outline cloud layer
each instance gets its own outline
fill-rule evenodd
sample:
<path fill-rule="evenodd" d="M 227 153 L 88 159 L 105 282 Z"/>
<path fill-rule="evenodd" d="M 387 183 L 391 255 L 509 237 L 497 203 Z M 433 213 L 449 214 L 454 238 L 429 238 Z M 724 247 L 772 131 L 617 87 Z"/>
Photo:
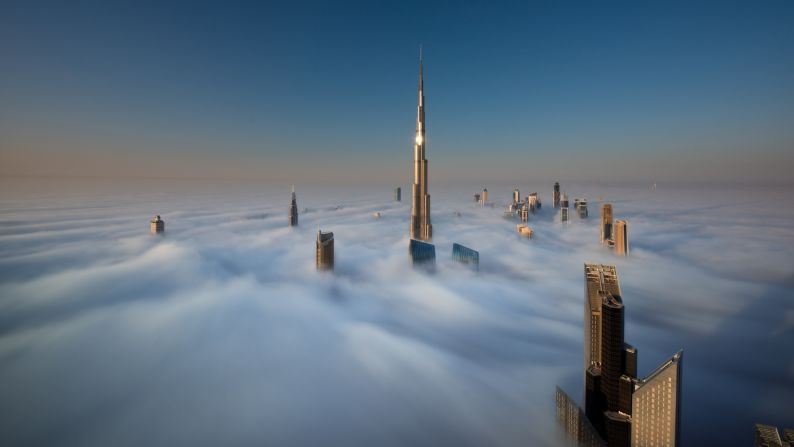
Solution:
<path fill-rule="evenodd" d="M 407 257 L 408 202 L 391 203 L 391 191 L 299 190 L 300 227 L 285 226 L 289 191 L 261 190 L 251 185 L 144 185 L 125 189 L 58 188 L 5 184 L 0 219 L 0 445 L 319 445 L 555 445 L 553 385 L 560 384 L 576 397 L 581 393 L 583 262 L 616 263 L 627 308 L 627 340 L 639 348 L 640 375 L 647 373 L 679 348 L 685 348 L 683 434 L 686 445 L 750 440 L 754 421 L 792 425 L 784 416 L 794 398 L 794 268 L 792 210 L 786 204 L 787 191 L 628 186 L 620 187 L 562 184 L 572 197 L 589 197 L 591 219 L 562 226 L 550 206 L 550 185 L 532 185 L 546 205 L 530 223 L 536 234 L 531 242 L 515 234 L 515 223 L 502 219 L 502 208 L 478 208 L 469 197 L 479 187 L 432 191 L 438 266 L 433 276 L 411 270 Z M 616 217 L 628 219 L 632 252 L 628 259 L 617 258 L 598 244 L 598 196 L 613 203 Z M 336 271 L 332 276 L 314 271 L 314 239 L 318 227 L 335 233 Z M 452 241 L 480 250 L 479 273 L 451 263 Z M 165 237 L 148 235 L 148 219 L 158 212 L 166 221 Z M 512 187 L 489 187 L 492 199 L 507 201 Z"/>

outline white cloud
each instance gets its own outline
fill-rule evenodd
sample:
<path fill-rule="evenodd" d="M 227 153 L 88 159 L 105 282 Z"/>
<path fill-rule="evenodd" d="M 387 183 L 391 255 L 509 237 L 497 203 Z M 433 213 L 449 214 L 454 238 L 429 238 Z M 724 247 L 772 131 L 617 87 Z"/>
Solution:
<path fill-rule="evenodd" d="M 477 208 L 467 190 L 433 191 L 433 218 L 438 264 L 433 276 L 410 269 L 407 251 L 407 203 L 390 203 L 391 191 L 298 191 L 301 226 L 286 228 L 288 190 L 261 192 L 254 188 L 134 193 L 24 195 L 3 205 L 0 230 L 0 445 L 77 445 L 271 444 L 283 445 L 555 445 L 553 386 L 560 383 L 575 397 L 581 388 L 583 262 L 617 263 L 627 309 L 627 341 L 640 348 L 640 372 L 644 374 L 682 346 L 687 352 L 684 379 L 684 438 L 688 444 L 714 438 L 715 432 L 744 437 L 744 422 L 773 418 L 773 414 L 735 402 L 719 421 L 704 419 L 696 409 L 709 403 L 725 381 L 741 387 L 741 399 L 779 399 L 770 409 L 791 400 L 793 253 L 780 247 L 794 239 L 789 223 L 792 211 L 778 207 L 785 195 L 764 194 L 765 201 L 744 201 L 733 192 L 564 186 L 571 197 L 588 196 L 591 219 L 560 225 L 542 184 L 545 209 L 531 221 L 536 239 L 526 241 L 515 233 L 515 222 L 503 220 L 500 208 Z M 598 194 L 614 202 L 616 217 L 628 217 L 632 254 L 627 260 L 615 257 L 598 243 Z M 318 226 L 335 233 L 336 272 L 331 276 L 314 271 L 314 239 Z M 452 241 L 480 250 L 479 273 L 451 263 Z M 148 220 L 155 212 L 165 216 L 166 236 L 148 235 Z M 513 187 L 488 187 L 494 199 L 509 198 Z"/>

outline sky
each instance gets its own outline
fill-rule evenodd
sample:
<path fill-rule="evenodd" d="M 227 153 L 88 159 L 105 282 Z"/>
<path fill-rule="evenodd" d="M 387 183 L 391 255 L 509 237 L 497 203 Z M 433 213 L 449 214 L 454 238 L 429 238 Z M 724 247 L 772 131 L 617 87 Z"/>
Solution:
<path fill-rule="evenodd" d="M 785 0 L 758 2 L 126 2 L 0 2 L 0 176 L 43 176 L 241 178 L 281 184 L 405 184 L 409 180 L 415 119 L 418 47 L 424 45 L 428 153 L 432 181 L 440 185 L 465 178 L 483 183 L 508 178 L 638 181 L 788 182 L 794 158 L 794 3 Z"/>
<path fill-rule="evenodd" d="M 589 197 L 590 219 L 559 223 L 559 211 L 550 208 L 551 184 L 520 184 L 521 192 L 539 191 L 543 206 L 529 221 L 536 234 L 530 241 L 516 234 L 516 221 L 502 218 L 502 206 L 511 196 L 512 186 L 488 188 L 496 207 L 480 207 L 455 187 L 432 190 L 436 273 L 411 269 L 407 252 L 410 202 L 394 203 L 388 187 L 349 191 L 318 186 L 297 189 L 300 225 L 287 227 L 289 190 L 206 180 L 144 181 L 136 189 L 110 180 L 100 189 L 93 180 L 65 190 L 31 178 L 0 181 L 0 412 L 0 444 L 35 446 L 312 445 L 383 446 L 558 446 L 561 440 L 554 421 L 556 385 L 582 403 L 584 262 L 616 264 L 626 313 L 625 340 L 638 349 L 638 375 L 643 378 L 682 348 L 682 445 L 751 445 L 755 422 L 791 428 L 794 396 L 794 275 L 792 210 L 786 190 L 740 187 L 623 187 L 562 183 L 570 197 Z M 622 259 L 599 244 L 598 196 L 612 201 L 615 218 L 629 220 L 630 256 Z M 335 271 L 331 275 L 314 271 L 316 229 L 334 232 Z M 480 269 L 476 272 L 452 262 L 453 241 L 480 251 Z M 158 212 L 166 222 L 164 236 L 149 235 L 149 217 Z"/>

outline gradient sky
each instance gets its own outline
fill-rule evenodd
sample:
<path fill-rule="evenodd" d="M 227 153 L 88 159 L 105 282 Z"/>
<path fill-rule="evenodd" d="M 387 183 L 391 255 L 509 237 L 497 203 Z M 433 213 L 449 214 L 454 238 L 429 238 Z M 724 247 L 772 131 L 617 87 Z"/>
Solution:
<path fill-rule="evenodd" d="M 465 2 L 317 2 L 1 2 L 0 16 L 0 174 L 47 174 L 242 177 L 285 182 L 409 182 L 414 128 L 418 45 L 425 44 L 428 139 L 431 183 L 465 179 L 488 181 L 534 178 L 644 180 L 786 181 L 794 164 L 794 1 L 754 2 Z"/>

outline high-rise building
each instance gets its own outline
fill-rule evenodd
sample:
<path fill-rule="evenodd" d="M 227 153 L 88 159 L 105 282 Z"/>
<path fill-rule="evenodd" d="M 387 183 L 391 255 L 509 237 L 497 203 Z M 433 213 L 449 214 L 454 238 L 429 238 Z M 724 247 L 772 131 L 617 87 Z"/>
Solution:
<path fill-rule="evenodd" d="M 556 407 L 556 417 L 558 425 L 562 428 L 565 435 L 572 446 L 581 447 L 607 447 L 606 443 L 600 436 L 590 421 L 573 399 L 564 392 L 560 387 L 556 387 L 555 399 Z"/>
<path fill-rule="evenodd" d="M 478 251 L 472 249 L 453 242 L 452 256 L 454 261 L 472 266 L 477 271 L 479 264 L 479 255 Z"/>
<path fill-rule="evenodd" d="M 480 194 L 479 193 L 475 193 L 474 196 L 474 202 L 479 203 L 481 198 Z"/>
<path fill-rule="evenodd" d="M 560 206 L 560 187 L 559 182 L 555 182 L 554 184 L 553 191 L 553 207 L 555 208 L 559 208 Z"/>
<path fill-rule="evenodd" d="M 587 200 L 585 199 L 577 199 L 577 202 L 576 209 L 578 213 L 578 217 L 583 219 L 588 217 L 588 207 Z"/>
<path fill-rule="evenodd" d="M 682 361 L 683 352 L 679 351 L 644 379 L 637 381 L 633 391 L 632 401 L 631 446 L 636 447 L 671 447 L 678 446 L 680 442 L 680 408 Z"/>
<path fill-rule="evenodd" d="M 423 85 L 423 60 L 420 48 L 418 95 L 418 102 L 416 124 L 416 132 L 414 150 L 414 181 L 412 187 L 412 198 L 411 219 L 410 238 L 429 242 L 432 238 L 432 228 L 430 212 L 430 196 L 428 192 L 428 162 L 425 149 L 425 119 Z"/>
<path fill-rule="evenodd" d="M 165 223 L 163 219 L 162 219 L 160 215 L 156 215 L 150 222 L 150 232 L 153 234 L 160 234 L 164 233 L 165 229 Z"/>
<path fill-rule="evenodd" d="M 584 318 L 585 412 L 587 417 L 609 446 L 650 446 L 675 447 L 679 444 L 680 422 L 681 360 L 683 352 L 679 352 L 644 379 L 637 380 L 637 349 L 625 343 L 624 304 L 620 294 L 620 288 L 615 266 L 585 264 L 585 314 Z"/>
<path fill-rule="evenodd" d="M 527 204 L 528 202 L 530 209 L 530 213 L 531 211 L 534 215 L 536 209 L 539 208 L 540 204 L 540 200 L 539 200 L 537 192 L 533 192 L 527 196 Z"/>
<path fill-rule="evenodd" d="M 567 207 L 563 207 L 562 209 L 561 207 L 561 215 L 560 213 L 561 218 L 561 222 L 566 222 L 569 220 L 568 217 L 568 209 Z"/>
<path fill-rule="evenodd" d="M 519 203 L 521 201 L 520 196 L 520 192 L 518 188 L 515 188 L 513 192 L 513 203 L 514 205 Z"/>
<path fill-rule="evenodd" d="M 415 239 L 411 239 L 409 245 L 409 253 L 412 261 L 412 265 L 428 267 L 432 268 L 435 264 L 435 246 L 432 244 L 420 241 Z"/>
<path fill-rule="evenodd" d="M 601 207 L 601 235 L 600 240 L 602 244 L 606 244 L 608 240 L 612 239 L 613 219 L 613 214 L 612 205 L 608 203 L 604 203 Z"/>
<path fill-rule="evenodd" d="M 288 214 L 289 226 L 298 226 L 298 208 L 297 206 L 295 190 L 293 184 L 291 195 L 291 202 L 289 208 Z"/>
<path fill-rule="evenodd" d="M 525 204 L 523 204 L 519 209 L 520 220 L 523 222 L 527 222 L 528 221 L 529 213 L 529 207 Z"/>
<path fill-rule="evenodd" d="M 755 434 L 753 447 L 794 447 L 794 429 L 788 428 L 783 430 L 782 437 L 779 433 L 777 427 L 763 424 L 755 424 L 754 429 Z"/>
<path fill-rule="evenodd" d="M 488 200 L 488 192 L 487 188 L 484 188 L 481 194 L 481 203 L 484 207 L 487 204 Z"/>
<path fill-rule="evenodd" d="M 568 197 L 566 193 L 562 193 L 562 196 L 560 202 L 560 206 L 563 208 L 569 208 L 569 202 Z"/>
<path fill-rule="evenodd" d="M 528 226 L 524 224 L 518 224 L 517 227 L 517 232 L 521 235 L 528 238 L 532 238 L 534 233 L 531 227 Z"/>
<path fill-rule="evenodd" d="M 393 197 L 394 201 L 399 202 L 401 201 L 401 187 L 396 187 L 394 190 L 394 192 Z"/>
<path fill-rule="evenodd" d="M 629 244 L 627 230 L 627 221 L 623 220 L 615 220 L 614 235 L 614 249 L 616 254 L 623 255 L 629 255 Z"/>
<path fill-rule="evenodd" d="M 319 229 L 316 242 L 316 268 L 319 270 L 334 270 L 334 237 L 333 232 L 323 232 Z"/>
<path fill-rule="evenodd" d="M 585 276 L 584 331 L 584 368 L 585 372 L 591 365 L 601 366 L 602 361 L 601 350 L 602 318 L 602 305 L 604 298 L 608 295 L 621 297 L 621 292 L 618 277 L 615 266 L 592 264 L 585 264 L 584 269 Z"/>

